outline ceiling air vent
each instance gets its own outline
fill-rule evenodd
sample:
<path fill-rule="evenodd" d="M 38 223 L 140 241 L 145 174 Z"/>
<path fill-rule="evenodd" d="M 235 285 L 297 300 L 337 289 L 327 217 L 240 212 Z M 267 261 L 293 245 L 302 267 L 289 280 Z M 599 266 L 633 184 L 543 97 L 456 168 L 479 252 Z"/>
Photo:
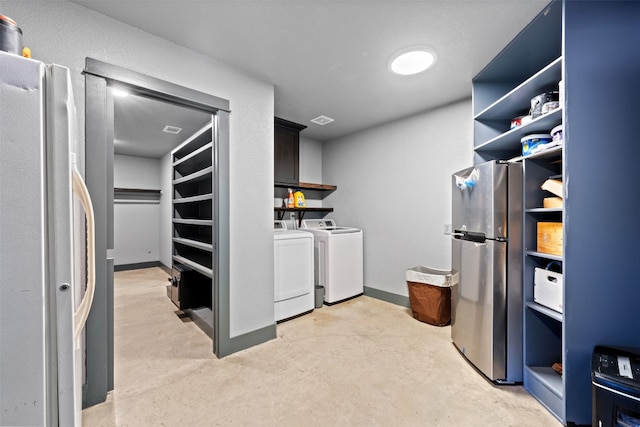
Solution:
<path fill-rule="evenodd" d="M 182 130 L 182 128 L 174 126 L 168 125 L 166 125 L 163 130 L 163 132 L 176 135 L 180 133 Z"/>
<path fill-rule="evenodd" d="M 322 115 L 315 118 L 310 120 L 310 121 L 319 125 L 325 125 L 334 121 L 332 118 Z"/>

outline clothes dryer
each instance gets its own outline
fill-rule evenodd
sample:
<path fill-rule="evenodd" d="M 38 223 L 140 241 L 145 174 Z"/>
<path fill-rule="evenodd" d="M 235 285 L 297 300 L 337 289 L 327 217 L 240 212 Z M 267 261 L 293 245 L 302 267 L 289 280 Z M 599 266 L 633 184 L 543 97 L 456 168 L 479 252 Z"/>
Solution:
<path fill-rule="evenodd" d="M 314 237 L 314 254 L 315 268 L 314 278 L 315 284 L 324 287 L 324 302 L 330 304 L 343 301 L 362 294 L 364 289 L 363 280 L 363 233 L 361 229 L 350 227 L 338 227 L 333 219 L 310 219 L 302 221 L 301 229 L 313 233 Z"/>
<path fill-rule="evenodd" d="M 284 221 L 274 220 L 274 303 L 275 321 L 280 321 L 313 311 L 315 304 L 314 281 L 313 277 L 314 267 L 314 237 L 312 233 L 298 230 L 288 230 Z"/>

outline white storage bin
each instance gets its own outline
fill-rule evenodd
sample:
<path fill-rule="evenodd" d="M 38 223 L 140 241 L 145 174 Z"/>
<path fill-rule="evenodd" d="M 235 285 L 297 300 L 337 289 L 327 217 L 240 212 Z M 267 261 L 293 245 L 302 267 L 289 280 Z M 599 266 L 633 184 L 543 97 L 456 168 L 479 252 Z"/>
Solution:
<path fill-rule="evenodd" d="M 540 268 L 535 268 L 534 275 L 534 301 L 539 304 L 561 313 L 563 312 L 563 278 L 561 273 L 557 273 L 552 271 Z"/>

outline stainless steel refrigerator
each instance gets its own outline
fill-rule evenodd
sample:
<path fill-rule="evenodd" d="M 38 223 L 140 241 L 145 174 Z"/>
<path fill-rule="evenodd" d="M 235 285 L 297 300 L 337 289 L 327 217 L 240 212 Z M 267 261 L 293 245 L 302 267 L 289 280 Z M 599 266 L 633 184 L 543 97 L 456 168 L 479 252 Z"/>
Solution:
<path fill-rule="evenodd" d="M 459 283 L 452 288 L 452 312 L 451 329 L 452 341 L 464 357 L 489 379 L 497 383 L 513 383 L 522 382 L 522 164 L 491 161 L 453 173 L 452 179 L 452 268 L 459 272 Z"/>
<path fill-rule="evenodd" d="M 81 424 L 82 348 L 82 329 L 92 302 L 94 277 L 93 258 L 93 226 L 91 202 L 75 165 L 74 147 L 77 133 L 73 97 L 68 69 L 0 51 L 0 421 L 0 425 L 63 426 L 77 426 Z M 86 224 L 82 210 L 87 210 Z"/>

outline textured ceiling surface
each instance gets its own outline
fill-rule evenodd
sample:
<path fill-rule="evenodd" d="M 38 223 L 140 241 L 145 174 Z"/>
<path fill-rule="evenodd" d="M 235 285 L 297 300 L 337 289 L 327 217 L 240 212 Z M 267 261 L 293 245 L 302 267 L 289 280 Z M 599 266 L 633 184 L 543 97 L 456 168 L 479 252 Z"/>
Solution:
<path fill-rule="evenodd" d="M 162 101 L 134 94 L 122 98 L 114 97 L 114 150 L 115 154 L 143 157 L 160 158 L 184 141 L 211 120 L 211 115 L 201 111 L 175 105 Z M 166 125 L 178 127 L 182 129 L 178 134 L 162 132 Z"/>
<path fill-rule="evenodd" d="M 306 125 L 304 136 L 321 141 L 332 140 L 379 124 L 422 112 L 471 96 L 471 79 L 522 29 L 548 4 L 548 0 L 426 0 L 418 1 L 396 0 L 280 0 L 118 1 L 73 0 L 78 4 L 241 69 L 275 85 L 275 112 L 277 116 Z M 424 73 L 411 76 L 394 76 L 388 69 L 388 60 L 397 50 L 416 45 L 427 45 L 437 52 L 436 66 Z M 309 122 L 320 114 L 336 119 L 332 124 L 321 126 Z"/>

